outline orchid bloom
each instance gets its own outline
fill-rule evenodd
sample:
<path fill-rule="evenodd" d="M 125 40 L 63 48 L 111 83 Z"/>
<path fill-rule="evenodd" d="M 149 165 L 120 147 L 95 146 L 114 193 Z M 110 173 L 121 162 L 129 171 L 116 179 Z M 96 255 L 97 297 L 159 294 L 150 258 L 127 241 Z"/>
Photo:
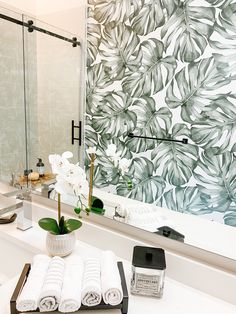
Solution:
<path fill-rule="evenodd" d="M 110 157 L 110 158 L 114 163 L 115 167 L 119 166 L 118 165 L 119 160 L 121 159 L 120 157 L 122 153 L 121 151 L 117 152 L 116 151 L 117 148 L 115 144 L 109 144 L 107 150 L 105 152 L 108 157 Z"/>
<path fill-rule="evenodd" d="M 130 163 L 131 165 L 131 160 L 128 160 L 127 158 L 123 158 L 119 160 L 119 162 L 118 167 L 121 172 L 122 176 L 123 175 L 129 171 Z"/>
<path fill-rule="evenodd" d="M 88 194 L 88 183 L 85 172 L 79 165 L 79 163 L 75 164 L 70 163 L 67 159 L 73 157 L 73 154 L 70 152 L 66 152 L 61 155 L 63 156 L 57 155 L 49 155 L 49 161 L 52 167 L 53 173 L 57 174 L 56 179 L 55 190 L 59 193 L 63 195 L 75 195 L 79 197 L 83 194 Z"/>

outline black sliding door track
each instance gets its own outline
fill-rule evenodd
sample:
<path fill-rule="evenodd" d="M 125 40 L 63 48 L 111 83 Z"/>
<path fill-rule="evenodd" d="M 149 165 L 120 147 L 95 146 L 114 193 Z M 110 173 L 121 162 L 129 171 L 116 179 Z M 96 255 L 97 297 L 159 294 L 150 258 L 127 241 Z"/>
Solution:
<path fill-rule="evenodd" d="M 20 25 L 24 27 L 27 27 L 29 32 L 33 32 L 34 30 L 45 34 L 68 42 L 72 44 L 73 47 L 80 46 L 80 42 L 79 41 L 78 42 L 76 37 L 74 37 L 71 39 L 58 34 L 47 30 L 42 28 L 40 28 L 34 25 L 32 20 L 29 20 L 28 23 L 22 21 L 11 17 L 3 14 L 0 14 L 0 18 L 16 24 Z"/>

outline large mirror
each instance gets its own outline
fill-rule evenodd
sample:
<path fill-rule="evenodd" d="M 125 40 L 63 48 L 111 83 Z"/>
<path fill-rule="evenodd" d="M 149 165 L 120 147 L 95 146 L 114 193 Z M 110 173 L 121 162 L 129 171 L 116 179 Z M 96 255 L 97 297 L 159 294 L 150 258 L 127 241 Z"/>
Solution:
<path fill-rule="evenodd" d="M 43 160 L 48 177 L 32 183 L 32 188 L 40 191 L 41 185 L 52 181 L 47 155 L 71 150 L 74 155 L 74 162 L 84 159 L 85 166 L 89 169 L 89 159 L 85 149 L 94 145 L 98 152 L 94 173 L 95 195 L 105 201 L 104 216 L 153 232 L 162 233 L 169 237 L 172 231 L 176 231 L 175 236 L 181 241 L 235 259 L 236 254 L 230 244 L 236 235 L 235 182 L 235 100 L 233 92 L 234 78 L 233 58 L 222 57 L 230 52 L 228 46 L 219 44 L 228 34 L 227 26 L 224 22 L 224 15 L 228 6 L 219 8 L 204 1 L 204 7 L 199 8 L 211 16 L 203 28 L 208 30 L 190 40 L 180 32 L 178 41 L 174 31 L 182 28 L 172 23 L 175 12 L 184 12 L 183 3 L 178 7 L 177 0 L 170 8 L 150 6 L 144 2 L 137 7 L 133 4 L 120 14 L 111 15 L 113 3 L 107 5 L 103 15 L 99 14 L 99 4 L 89 6 L 87 33 L 87 101 L 85 119 L 83 111 L 83 93 L 79 92 L 81 83 L 84 79 L 81 58 L 86 53 L 83 47 L 75 47 L 69 42 L 36 30 L 30 33 L 26 27 L 19 51 L 24 51 L 19 68 L 22 76 L 22 94 L 25 99 L 21 104 L 26 117 L 28 152 L 27 163 L 8 167 L 6 177 L 1 174 L 1 179 L 10 180 L 12 171 L 23 176 L 24 169 L 36 171 L 37 157 Z M 27 24 L 31 19 L 34 26 L 70 39 L 76 36 L 24 15 L 23 20 Z M 81 119 L 85 136 L 84 147 L 79 147 L 77 140 L 72 146 L 72 119 L 77 127 Z M 145 14 L 151 10 L 160 12 L 160 23 L 153 23 Z M 136 136 L 163 138 L 161 140 L 130 137 L 130 133 Z M 2 143 L 6 146 L 8 136 L 4 127 L 1 133 L 5 135 Z M 196 34 L 196 26 L 201 27 L 206 21 L 200 19 L 192 31 Z M 20 26 L 0 20 L 4 23 L 22 31 Z M 187 144 L 165 140 L 180 140 L 188 138 Z M 225 30 L 218 35 L 217 23 Z M 19 127 L 25 128 L 23 114 Z M 78 137 L 79 128 L 75 128 L 74 136 Z M 132 199 L 144 202 L 133 205 Z M 233 28 L 235 22 L 230 15 L 230 20 Z M 162 230 L 163 225 L 173 230 Z M 19 161 L 19 153 L 13 160 Z M 233 44 L 227 39 L 229 47 Z M 22 130 L 16 134 L 25 134 Z M 16 59 L 21 57 L 18 52 Z"/>

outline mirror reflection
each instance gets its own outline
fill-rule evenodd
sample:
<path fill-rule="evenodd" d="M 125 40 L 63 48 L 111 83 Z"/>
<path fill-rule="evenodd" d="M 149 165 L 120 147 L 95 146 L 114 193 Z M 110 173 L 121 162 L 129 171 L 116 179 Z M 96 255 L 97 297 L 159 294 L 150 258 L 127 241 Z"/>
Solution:
<path fill-rule="evenodd" d="M 143 23 L 143 10 L 114 19 L 108 12 L 103 16 L 98 15 L 99 6 L 91 6 L 87 29 L 88 35 L 86 109 L 85 120 L 83 110 L 83 95 L 79 92 L 83 74 L 81 59 L 85 51 L 79 46 L 73 47 L 72 43 L 36 30 L 29 32 L 29 27 L 24 27 L 22 37 L 22 27 L 0 18 L 2 32 L 1 59 L 1 120 L 1 161 L 4 167 L 0 167 L 1 180 L 23 185 L 28 184 L 44 196 L 54 198 L 51 185 L 55 180 L 48 161 L 49 154 L 61 154 L 66 151 L 74 152 L 72 162 L 83 161 L 89 175 L 91 161 L 86 149 L 93 147 L 97 150 L 93 176 L 94 188 L 93 195 L 104 201 L 104 209 L 98 214 L 127 224 L 236 259 L 236 253 L 226 246 L 222 239 L 223 234 L 228 241 L 235 237 L 236 216 L 235 203 L 235 135 L 234 124 L 235 98 L 233 92 L 234 74 L 231 60 L 227 58 L 216 43 L 220 35 L 210 20 L 208 25 L 210 37 L 205 37 L 205 44 L 191 52 L 189 46 L 183 51 L 174 40 L 170 43 L 174 31 L 169 24 L 151 26 Z M 18 15 L 17 19 L 27 23 L 32 20 L 34 26 L 70 39 L 76 36 L 31 17 Z M 215 17 L 221 13 L 208 6 L 207 10 Z M 79 147 L 79 130 L 86 138 Z M 74 205 L 73 197 L 63 200 Z M 181 42 L 186 40 L 182 33 Z M 199 44 L 203 40 L 200 34 Z M 15 147 L 14 155 L 11 147 Z"/>

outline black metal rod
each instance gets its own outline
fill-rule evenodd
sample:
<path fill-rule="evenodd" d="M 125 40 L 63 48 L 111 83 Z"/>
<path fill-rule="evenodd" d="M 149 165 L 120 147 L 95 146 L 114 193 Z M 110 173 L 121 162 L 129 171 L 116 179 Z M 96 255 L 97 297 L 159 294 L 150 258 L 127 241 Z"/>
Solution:
<path fill-rule="evenodd" d="M 139 138 L 148 139 L 162 141 L 173 142 L 177 142 L 185 144 L 188 144 L 188 139 L 185 138 L 181 140 L 170 139 L 162 138 L 149 137 L 143 136 L 134 135 L 133 133 L 129 133 L 128 136 L 128 137 L 133 138 Z"/>
<path fill-rule="evenodd" d="M 71 39 L 58 34 L 47 30 L 33 25 L 33 21 L 32 20 L 28 21 L 28 23 L 22 21 L 11 17 L 3 14 L 0 14 L 0 18 L 8 21 L 28 28 L 29 32 L 31 32 L 34 30 L 35 30 L 50 36 L 55 37 L 62 40 L 72 43 L 72 45 L 73 47 L 80 46 L 80 42 L 79 41 L 78 42 L 76 37 L 74 37 Z"/>

